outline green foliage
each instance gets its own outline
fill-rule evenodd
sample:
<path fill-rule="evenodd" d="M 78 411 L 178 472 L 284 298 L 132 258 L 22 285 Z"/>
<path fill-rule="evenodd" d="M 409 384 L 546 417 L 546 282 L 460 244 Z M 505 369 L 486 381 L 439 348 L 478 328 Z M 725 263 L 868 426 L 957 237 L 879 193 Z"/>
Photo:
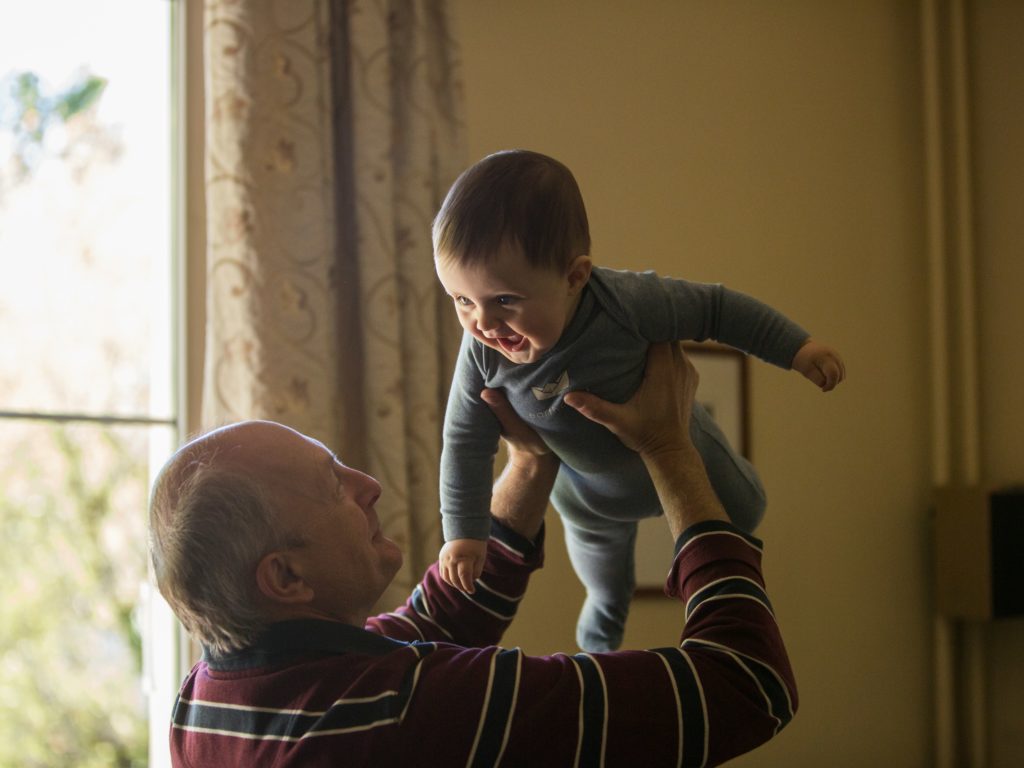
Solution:
<path fill-rule="evenodd" d="M 42 142 L 47 111 L 42 103 L 38 76 L 30 72 L 22 72 L 15 78 L 12 88 L 12 95 L 17 111 L 17 116 L 13 126 L 17 132 L 22 132 L 38 143 Z"/>
<path fill-rule="evenodd" d="M 98 102 L 107 85 L 107 80 L 94 76 L 88 76 L 81 81 L 57 96 L 54 106 L 54 110 L 65 122 Z"/>
<path fill-rule="evenodd" d="M 109 127 L 101 127 L 96 124 L 94 114 L 108 83 L 107 79 L 85 72 L 80 74 L 72 84 L 63 90 L 49 91 L 34 72 L 24 71 L 0 80 L 0 129 L 9 131 L 15 139 L 12 158 L 15 180 L 22 181 L 30 175 L 43 156 L 48 139 L 53 135 L 55 127 L 61 126 L 67 129 L 59 140 L 63 146 L 53 148 L 53 155 L 68 156 L 76 145 L 84 146 L 97 156 L 116 154 L 119 146 Z M 0 177 L 0 190 L 4 186 Z"/>
<path fill-rule="evenodd" d="M 133 612 L 140 584 L 145 578 L 145 521 L 146 468 L 145 429 L 23 425 L 5 425 L 0 446 L 8 458 L 0 470 L 0 576 L 6 592 L 0 613 L 0 766 L 86 766 L 90 768 L 127 768 L 147 764 L 147 727 L 141 686 L 141 643 Z"/>
<path fill-rule="evenodd" d="M 48 128 L 52 126 L 56 119 L 65 123 L 98 103 L 107 85 L 106 79 L 90 74 L 83 74 L 67 89 L 51 94 L 44 93 L 39 77 L 33 72 L 20 72 L 12 79 L 9 95 L 14 107 L 8 128 L 36 143 L 42 143 Z"/>
<path fill-rule="evenodd" d="M 45 424 L 0 420 L 0 579 L 5 594 L 0 604 L 0 768 L 46 767 L 129 768 L 146 765 L 148 736 L 146 704 L 141 687 L 142 645 L 135 612 L 141 583 L 146 579 L 145 511 L 148 480 L 148 429 Z M 108 82 L 85 72 L 66 88 L 51 90 L 31 71 L 0 80 L 0 130 L 10 137 L 11 157 L 0 157 L 0 199 L 24 182 L 28 192 L 68 189 L 65 178 L 89 191 L 89 172 L 116 159 L 121 146 L 114 128 L 97 121 L 97 110 Z M 23 387 L 42 377 L 31 352 L 18 372 Z M 95 339 L 96 343 L 131 355 L 122 339 Z M 61 174 L 34 173 L 44 163 L 60 164 Z M 105 387 L 103 368 L 96 370 L 91 385 Z M 81 247 L 74 234 L 63 244 L 68 248 Z M 56 176 L 65 186 L 51 184 Z"/>

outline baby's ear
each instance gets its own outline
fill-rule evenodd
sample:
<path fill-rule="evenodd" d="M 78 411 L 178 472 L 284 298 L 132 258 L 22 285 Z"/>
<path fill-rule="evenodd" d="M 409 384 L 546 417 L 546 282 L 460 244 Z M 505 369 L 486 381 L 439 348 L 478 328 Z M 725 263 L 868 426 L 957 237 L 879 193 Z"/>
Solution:
<path fill-rule="evenodd" d="M 592 263 L 591 258 L 587 255 L 583 254 L 575 257 L 568 267 L 567 277 L 570 294 L 575 294 L 582 290 L 588 281 L 592 270 Z"/>

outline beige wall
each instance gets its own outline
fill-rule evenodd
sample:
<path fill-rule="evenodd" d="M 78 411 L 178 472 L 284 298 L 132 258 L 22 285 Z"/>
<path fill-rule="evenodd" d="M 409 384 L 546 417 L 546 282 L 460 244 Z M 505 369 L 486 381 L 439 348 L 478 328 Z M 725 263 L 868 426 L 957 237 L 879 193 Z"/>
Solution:
<path fill-rule="evenodd" d="M 837 392 L 823 396 L 797 376 L 756 362 L 752 367 L 752 451 L 771 498 L 762 534 L 767 542 L 766 575 L 800 683 L 802 712 L 777 741 L 736 765 L 922 766 L 932 764 L 932 655 L 927 524 L 932 458 L 920 27 L 918 3 L 894 0 L 698 2 L 582 0 L 454 1 L 463 58 L 470 157 L 520 145 L 555 155 L 574 169 L 589 207 L 597 263 L 725 283 L 775 304 L 845 354 L 850 379 Z M 1024 197 L 1019 162 L 1023 129 L 1021 4 L 989 2 L 972 17 L 979 100 L 976 133 L 985 148 L 978 152 L 980 229 L 984 456 L 992 479 L 1020 480 L 1024 410 L 1016 405 L 1024 363 L 1018 350 L 1023 311 L 1014 294 L 1024 283 L 1020 202 Z M 548 564 L 535 583 L 508 640 L 536 653 L 572 648 L 572 629 L 582 592 L 566 561 L 557 523 L 552 525 Z M 1012 756 L 1021 739 L 1022 624 L 1010 622 L 991 630 L 993 764 L 1020 765 Z M 672 644 L 679 629 L 679 611 L 660 599 L 642 599 L 634 605 L 626 641 L 632 647 Z"/>
<path fill-rule="evenodd" d="M 1024 197 L 1024 76 L 1024 4 L 1015 0 L 989 0 L 972 4 L 969 28 L 970 60 L 974 110 L 971 124 L 974 166 L 975 224 L 978 265 L 981 454 L 983 480 L 996 486 L 1024 482 L 1024 412 L 1020 394 L 1024 371 L 1021 334 L 1024 329 L 1024 218 L 1021 214 Z M 989 709 L 989 733 L 993 766 L 1024 766 L 1024 619 L 998 621 L 987 630 Z"/>
<path fill-rule="evenodd" d="M 734 765 L 781 766 L 931 765 L 931 621 L 928 605 L 927 510 L 932 464 L 926 281 L 923 140 L 918 3 L 908 0 L 724 0 L 643 0 L 628 4 L 602 0 L 452 0 L 463 55 L 470 154 L 474 158 L 501 147 L 524 146 L 554 154 L 575 169 L 589 206 L 597 263 L 722 282 L 770 301 L 844 352 L 850 380 L 836 393 L 821 395 L 795 375 L 757 363 L 752 366 L 752 452 L 770 493 L 770 513 L 760 533 L 766 538 L 766 575 L 801 685 L 802 712 L 778 740 Z M 984 480 L 1002 484 L 1024 478 L 1024 410 L 1018 403 L 1024 363 L 1019 336 L 1024 326 L 1024 253 L 1022 144 L 1024 135 L 1024 3 L 1013 0 L 969 2 L 979 313 L 981 448 Z M 1024 766 L 1024 621 L 1003 621 L 985 629 L 991 766 Z M 507 639 L 535 653 L 571 649 L 574 619 L 583 594 L 564 555 L 557 518 L 550 516 L 548 559 Z M 197 428 L 203 354 L 202 122 L 200 92 L 190 123 L 189 422 Z M 634 606 L 626 639 L 630 648 L 672 644 L 679 630 L 679 613 L 668 600 L 643 599 Z M 196 38 L 201 0 L 187 0 Z M 192 48 L 192 85 L 201 83 L 201 62 Z"/>

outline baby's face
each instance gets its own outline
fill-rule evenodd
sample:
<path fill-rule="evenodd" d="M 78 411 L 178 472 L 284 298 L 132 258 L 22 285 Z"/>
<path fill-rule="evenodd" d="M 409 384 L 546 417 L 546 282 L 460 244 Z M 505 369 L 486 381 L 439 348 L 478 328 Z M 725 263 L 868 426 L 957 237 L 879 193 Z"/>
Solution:
<path fill-rule="evenodd" d="M 564 275 L 559 270 L 531 267 L 518 248 L 506 246 L 484 264 L 465 266 L 443 256 L 435 259 L 436 272 L 447 293 L 452 297 L 462 327 L 483 344 L 499 352 L 511 362 L 521 364 L 536 362 L 556 344 L 575 311 L 582 288 L 589 276 L 589 262 L 582 278 L 571 269 Z"/>

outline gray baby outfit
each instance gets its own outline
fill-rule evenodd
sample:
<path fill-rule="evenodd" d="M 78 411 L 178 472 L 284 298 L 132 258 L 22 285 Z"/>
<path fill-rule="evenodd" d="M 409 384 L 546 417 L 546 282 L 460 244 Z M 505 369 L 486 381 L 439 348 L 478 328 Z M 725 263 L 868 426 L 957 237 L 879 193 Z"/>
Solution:
<path fill-rule="evenodd" d="M 717 340 L 786 369 L 809 334 L 774 309 L 749 296 L 715 285 L 595 267 L 573 318 L 554 347 L 535 363 L 515 364 L 465 333 L 461 346 L 447 406 L 441 464 L 441 509 L 445 541 L 461 538 L 488 539 L 493 465 L 500 434 L 498 422 L 479 395 L 483 387 L 502 389 L 516 413 L 534 429 L 562 461 L 550 500 L 563 520 L 570 559 L 588 594 L 577 624 L 577 643 L 587 651 L 613 650 L 619 646 L 634 587 L 634 546 L 638 519 L 662 514 L 656 492 L 641 459 L 605 428 L 590 421 L 562 402 L 566 391 L 587 391 L 612 402 L 626 402 L 641 383 L 649 343 L 680 340 Z M 740 529 L 751 533 L 763 517 L 766 497 L 754 467 L 730 447 L 726 438 L 704 409 L 694 404 L 690 435 L 703 459 L 712 485 L 730 518 Z"/>

